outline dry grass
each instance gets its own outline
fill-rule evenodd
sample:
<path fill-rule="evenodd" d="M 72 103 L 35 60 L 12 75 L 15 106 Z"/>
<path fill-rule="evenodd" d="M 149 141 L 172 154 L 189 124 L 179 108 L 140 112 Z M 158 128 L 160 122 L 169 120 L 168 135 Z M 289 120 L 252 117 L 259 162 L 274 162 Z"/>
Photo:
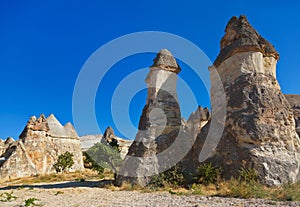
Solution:
<path fill-rule="evenodd" d="M 202 184 L 194 184 L 188 187 L 170 185 L 166 185 L 163 187 L 157 187 L 151 186 L 143 187 L 126 182 L 120 187 L 114 185 L 109 182 L 104 187 L 113 191 L 128 191 L 151 192 L 169 192 L 170 194 L 183 195 L 192 195 L 217 196 L 247 198 L 259 198 L 283 201 L 300 201 L 300 182 L 293 184 L 288 184 L 278 187 L 267 187 L 255 181 L 251 182 L 240 181 L 232 178 L 231 180 L 218 182 L 217 184 L 210 184 L 206 185 Z M 94 171 L 87 169 L 85 171 L 72 173 L 46 175 L 13 180 L 1 184 L 8 185 L 22 185 L 38 183 L 48 183 L 66 181 L 96 180 L 99 181 L 103 179 L 108 180 L 112 180 L 113 174 L 106 170 L 101 177 Z"/>
<path fill-rule="evenodd" d="M 1 184 L 21 184 L 26 185 L 24 184 L 44 183 L 58 182 L 65 181 L 77 181 L 90 180 L 111 179 L 113 176 L 112 172 L 106 171 L 102 174 L 104 175 L 99 176 L 97 172 L 89 169 L 85 169 L 85 170 L 81 172 L 63 173 L 65 174 L 59 173 L 55 174 L 43 175 L 36 176 L 10 180 L 6 182 L 2 182 Z"/>
<path fill-rule="evenodd" d="M 170 194 L 183 195 L 191 195 L 214 196 L 228 197 L 247 198 L 258 198 L 274 200 L 281 201 L 300 201 L 300 182 L 293 184 L 289 184 L 278 187 L 267 187 L 263 185 L 258 182 L 249 182 L 239 181 L 235 179 L 230 179 L 232 180 L 219 182 L 218 184 L 211 184 L 207 185 L 201 184 L 194 184 L 188 188 L 186 188 L 179 186 L 167 186 L 159 188 L 151 186 L 143 187 L 125 182 L 121 187 L 118 187 L 110 184 L 105 187 L 111 190 L 116 191 L 126 190 L 127 191 L 152 192 L 169 192 Z"/>

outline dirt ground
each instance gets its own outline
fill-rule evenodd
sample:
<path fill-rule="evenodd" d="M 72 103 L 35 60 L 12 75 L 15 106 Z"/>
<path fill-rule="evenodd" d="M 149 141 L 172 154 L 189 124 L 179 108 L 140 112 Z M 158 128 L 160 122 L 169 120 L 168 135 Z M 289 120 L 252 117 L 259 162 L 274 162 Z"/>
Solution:
<path fill-rule="evenodd" d="M 55 207 L 110 207 L 147 207 L 189 207 L 204 206 L 213 207 L 234 206 L 238 207 L 263 206 L 300 206 L 300 202 L 278 202 L 259 199 L 248 199 L 226 198 L 217 197 L 195 196 L 185 196 L 171 195 L 170 193 L 166 192 L 144 193 L 136 191 L 116 191 L 109 189 L 100 187 L 100 183 L 96 181 L 72 182 L 43 183 L 24 185 L 12 185 L 0 186 L 0 194 L 2 194 L 0 204 L 1 207 L 16 207 L 25 206 L 25 200 L 32 198 L 36 199 L 34 202 L 36 206 Z M 5 202 L 6 195 L 5 193 L 11 194 L 17 198 L 12 198 L 10 202 Z"/>

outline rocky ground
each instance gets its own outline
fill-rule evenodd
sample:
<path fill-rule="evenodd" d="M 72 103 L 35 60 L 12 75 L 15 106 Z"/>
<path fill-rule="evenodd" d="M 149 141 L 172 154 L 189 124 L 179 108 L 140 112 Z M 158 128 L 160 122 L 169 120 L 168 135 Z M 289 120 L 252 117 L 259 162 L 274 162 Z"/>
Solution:
<path fill-rule="evenodd" d="M 69 182 L 45 184 L 11 186 L 4 186 L 0 187 L 0 194 L 7 192 L 17 197 L 16 199 L 9 202 L 0 201 L 0 207 L 16 207 L 25 206 L 25 200 L 31 198 L 39 199 L 35 202 L 38 206 L 53 207 L 100 207 L 104 206 L 123 207 L 144 207 L 148 206 L 163 207 L 194 207 L 198 206 L 221 207 L 228 206 L 232 207 L 269 206 L 291 206 L 293 207 L 300 206 L 300 202 L 278 202 L 259 199 L 248 199 L 226 198 L 216 197 L 194 196 L 185 196 L 171 195 L 170 193 L 166 192 L 145 193 L 134 191 L 115 191 L 108 189 L 100 188 L 98 182 L 87 181 L 85 182 Z M 2 201 L 5 196 L 1 195 Z"/>

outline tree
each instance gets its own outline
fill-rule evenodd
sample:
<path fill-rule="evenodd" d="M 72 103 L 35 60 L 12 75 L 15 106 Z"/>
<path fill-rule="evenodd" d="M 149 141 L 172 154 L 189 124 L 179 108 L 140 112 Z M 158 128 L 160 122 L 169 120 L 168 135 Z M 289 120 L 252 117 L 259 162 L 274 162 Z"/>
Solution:
<path fill-rule="evenodd" d="M 67 151 L 66 153 L 65 151 L 65 153 L 58 156 L 58 160 L 57 161 L 53 166 L 55 168 L 56 172 L 60 172 L 64 173 L 65 171 L 66 170 L 72 167 L 74 163 L 73 156 L 75 156 L 71 153 Z"/>
<path fill-rule="evenodd" d="M 119 147 L 118 140 L 114 138 L 113 137 L 109 143 L 110 146 L 114 148 L 120 152 Z"/>
<path fill-rule="evenodd" d="M 99 166 L 112 170 L 115 174 L 122 163 L 122 160 L 120 156 L 120 152 L 114 147 L 98 142 L 100 143 L 96 143 L 94 146 L 87 150 L 87 152 L 86 152 L 92 160 L 93 159 Z"/>

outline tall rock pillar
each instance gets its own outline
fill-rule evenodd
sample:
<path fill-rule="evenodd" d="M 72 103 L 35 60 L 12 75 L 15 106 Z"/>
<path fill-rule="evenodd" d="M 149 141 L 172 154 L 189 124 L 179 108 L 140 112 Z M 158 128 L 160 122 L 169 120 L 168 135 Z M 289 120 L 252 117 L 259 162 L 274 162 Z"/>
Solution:
<path fill-rule="evenodd" d="M 237 176 L 241 167 L 249 168 L 253 168 L 257 170 L 261 181 L 269 185 L 278 185 L 284 183 L 297 181 L 299 177 L 300 153 L 300 143 L 299 138 L 295 130 L 295 122 L 288 101 L 282 93 L 276 77 L 276 66 L 279 55 L 272 45 L 268 41 L 258 34 L 256 30 L 250 25 L 245 16 L 241 16 L 240 18 L 234 17 L 230 20 L 226 28 L 224 36 L 221 41 L 221 51 L 214 64 L 220 76 L 225 90 L 227 101 L 227 116 L 223 135 L 214 155 L 211 159 L 215 164 L 222 166 L 224 172 L 227 177 L 234 175 Z"/>
<path fill-rule="evenodd" d="M 154 64 L 150 68 L 150 70 L 145 80 L 148 85 L 148 94 L 146 104 L 141 115 L 137 134 L 135 140 L 131 146 L 118 175 L 117 180 L 117 184 L 121 184 L 124 180 L 141 185 L 146 185 L 149 181 L 150 177 L 159 173 L 160 169 L 164 163 L 160 163 L 160 162 L 156 155 L 166 150 L 175 140 L 179 132 L 181 124 L 181 115 L 176 92 L 177 75 L 181 70 L 172 54 L 168 50 L 164 49 L 159 52 L 154 60 Z"/>
<path fill-rule="evenodd" d="M 250 25 L 245 16 L 241 16 L 240 18 L 234 17 L 230 20 L 226 28 L 224 36 L 221 41 L 221 51 L 214 63 L 215 68 L 220 76 L 225 91 L 227 102 L 227 114 L 224 131 L 216 149 L 213 151 L 212 156 L 205 162 L 211 162 L 215 165 L 222 167 L 225 178 L 229 178 L 232 176 L 238 177 L 240 168 L 252 168 L 256 169 L 262 182 L 268 185 L 279 185 L 283 183 L 299 181 L 300 149 L 300 141 L 295 129 L 295 124 L 292 111 L 286 98 L 282 93 L 278 82 L 276 78 L 276 66 L 279 55 L 272 45 L 268 41 L 258 34 L 256 30 Z M 212 78 L 212 93 L 218 92 L 214 87 L 215 82 Z M 213 107 L 217 101 L 217 97 L 211 100 Z M 205 134 L 204 132 L 197 137 L 201 140 Z"/>

